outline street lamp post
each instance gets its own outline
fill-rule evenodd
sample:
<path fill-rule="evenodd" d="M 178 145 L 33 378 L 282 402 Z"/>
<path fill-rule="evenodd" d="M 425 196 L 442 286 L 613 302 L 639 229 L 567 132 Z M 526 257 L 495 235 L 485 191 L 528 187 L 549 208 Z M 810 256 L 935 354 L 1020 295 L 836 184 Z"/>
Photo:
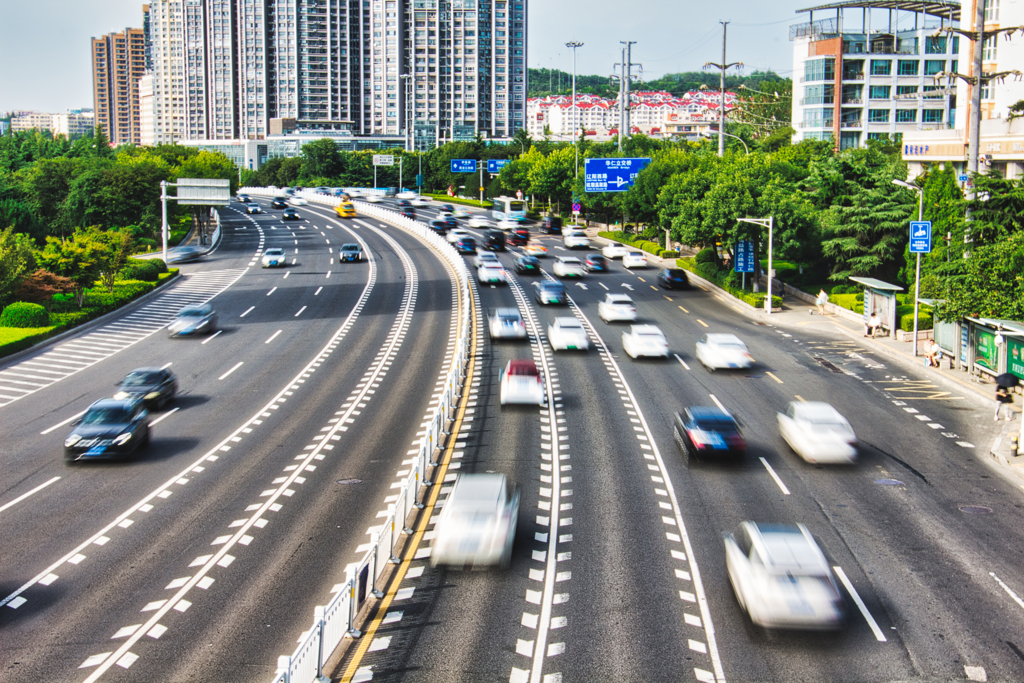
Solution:
<path fill-rule="evenodd" d="M 768 286 L 765 302 L 766 313 L 770 315 L 772 311 L 772 292 L 773 262 L 773 215 L 766 219 L 754 218 L 741 218 L 737 221 L 758 225 L 769 229 L 768 271 Z"/>
<path fill-rule="evenodd" d="M 575 155 L 575 177 L 578 177 L 578 156 L 577 133 L 577 127 L 574 114 L 576 110 L 576 48 L 583 46 L 583 42 L 571 41 L 564 44 L 573 50 L 573 66 L 572 97 L 570 107 L 570 117 L 573 127 L 573 140 Z"/>
<path fill-rule="evenodd" d="M 921 255 L 918 251 L 916 255 L 916 269 L 914 293 L 914 317 L 913 340 L 913 356 L 917 358 L 918 352 L 918 336 L 919 308 L 920 294 L 919 289 L 920 283 Z M 901 180 L 893 179 L 892 184 L 915 191 L 919 194 L 919 209 L 918 222 L 923 221 L 923 188 L 913 184 Z"/>
<path fill-rule="evenodd" d="M 740 141 L 744 148 L 747 155 L 749 155 L 749 149 L 744 140 L 740 137 L 736 135 L 727 133 L 723 131 L 717 131 L 720 135 L 725 135 L 725 136 L 734 138 Z M 722 140 L 721 136 L 719 139 Z"/>

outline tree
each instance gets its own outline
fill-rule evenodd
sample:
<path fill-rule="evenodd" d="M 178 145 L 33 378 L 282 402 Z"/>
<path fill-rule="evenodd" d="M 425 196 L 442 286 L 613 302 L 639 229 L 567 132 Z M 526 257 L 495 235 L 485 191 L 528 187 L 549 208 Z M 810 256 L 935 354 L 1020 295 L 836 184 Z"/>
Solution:
<path fill-rule="evenodd" d="M 530 169 L 529 176 L 531 192 L 542 197 L 547 197 L 561 205 L 570 203 L 572 198 L 575 157 L 574 151 L 570 146 L 556 150 L 538 162 Z"/>
<path fill-rule="evenodd" d="M 46 269 L 54 273 L 68 278 L 73 282 L 75 299 L 80 308 L 84 305 L 85 290 L 96 282 L 106 263 L 108 247 L 98 236 L 99 228 L 94 227 L 86 229 L 78 229 L 67 239 L 63 240 L 47 236 L 47 243 L 37 260 Z"/>
<path fill-rule="evenodd" d="M 35 267 L 35 259 L 30 238 L 26 235 L 15 232 L 13 227 L 9 227 L 0 231 L 0 303 L 7 303 L 11 294 L 18 288 L 23 280 Z"/>
<path fill-rule="evenodd" d="M 942 320 L 953 320 L 968 316 L 1001 319 L 1024 320 L 1024 232 L 1016 232 L 1005 239 L 990 245 L 976 246 L 969 259 L 959 259 L 950 266 L 959 273 L 951 273 L 945 280 L 944 302 L 938 306 L 937 315 Z"/>
<path fill-rule="evenodd" d="M 835 264 L 829 279 L 840 282 L 852 276 L 870 276 L 891 282 L 898 279 L 900 266 L 909 237 L 909 222 L 916 213 L 915 203 L 909 193 L 895 192 L 883 186 L 862 189 L 853 196 L 849 206 L 835 206 L 825 215 L 824 234 L 827 239 L 821 245 L 824 254 L 834 260 Z"/>
<path fill-rule="evenodd" d="M 23 280 L 13 296 L 13 300 L 39 304 L 44 306 L 49 313 L 52 307 L 54 295 L 74 292 L 74 284 L 72 280 L 55 274 L 43 269 L 37 269 Z"/>
<path fill-rule="evenodd" d="M 342 167 L 341 156 L 334 141 L 328 138 L 325 138 L 304 144 L 300 152 L 303 160 L 302 173 L 302 179 L 307 182 L 313 178 L 335 178 L 341 171 Z"/>
<path fill-rule="evenodd" d="M 97 241 L 105 243 L 106 247 L 101 262 L 101 279 L 109 292 L 113 293 L 115 281 L 119 272 L 127 265 L 129 259 L 135 251 L 136 243 L 130 229 L 122 229 L 96 233 L 94 237 Z"/>

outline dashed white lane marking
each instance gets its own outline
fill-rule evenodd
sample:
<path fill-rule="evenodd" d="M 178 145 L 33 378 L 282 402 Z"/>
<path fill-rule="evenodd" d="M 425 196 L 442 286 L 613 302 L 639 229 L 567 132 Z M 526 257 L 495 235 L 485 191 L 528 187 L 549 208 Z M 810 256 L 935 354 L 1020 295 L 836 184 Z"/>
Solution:
<path fill-rule="evenodd" d="M 968 680 L 975 681 L 982 683 L 986 683 L 988 680 L 986 671 L 984 667 L 976 666 L 971 666 L 965 665 L 964 668 L 965 674 Z"/>
<path fill-rule="evenodd" d="M 250 306 L 246 311 L 242 313 L 239 317 L 246 317 L 253 309 L 254 311 L 255 306 Z"/>
<path fill-rule="evenodd" d="M 276 337 L 282 333 L 282 330 L 277 330 L 271 337 L 267 339 L 264 343 L 267 344 L 271 343 Z"/>
<path fill-rule="evenodd" d="M 677 360 L 686 370 L 690 370 L 690 368 L 686 362 L 677 354 L 673 354 L 674 356 Z"/>
<path fill-rule="evenodd" d="M 0 507 L 0 513 L 35 494 L 61 479 L 59 476 L 56 476 L 39 485 Z"/>
<path fill-rule="evenodd" d="M 245 363 L 241 361 L 237 363 L 230 369 L 218 378 L 218 380 L 223 380 L 230 375 Z"/>
<path fill-rule="evenodd" d="M 841 566 L 835 565 L 833 569 L 852 598 L 879 642 L 887 642 L 887 639 L 856 590 L 852 583 L 848 578 Z"/>
<path fill-rule="evenodd" d="M 785 495 L 790 495 L 790 492 L 775 471 L 764 457 L 759 457 L 759 459 L 767 470 L 772 478 L 780 489 Z"/>
<path fill-rule="evenodd" d="M 1024 601 L 1006 584 L 994 573 L 990 572 L 989 574 L 1003 589 L 1014 601 L 1018 606 L 1024 609 Z"/>
<path fill-rule="evenodd" d="M 722 410 L 726 412 L 729 412 L 717 397 L 713 394 L 709 394 L 710 397 L 715 404 Z"/>

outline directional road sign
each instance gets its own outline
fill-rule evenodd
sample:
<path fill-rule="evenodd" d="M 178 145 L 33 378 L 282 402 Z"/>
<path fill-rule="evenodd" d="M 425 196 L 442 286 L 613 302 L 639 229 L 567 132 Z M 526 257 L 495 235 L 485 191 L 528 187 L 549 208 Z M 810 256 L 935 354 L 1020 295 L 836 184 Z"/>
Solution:
<path fill-rule="evenodd" d="M 594 158 L 585 160 L 585 192 L 625 192 L 632 186 L 638 173 L 650 163 L 651 158 Z"/>
<path fill-rule="evenodd" d="M 500 172 L 502 167 L 510 162 L 510 159 L 488 159 L 487 162 L 487 172 L 490 173 L 495 174 Z"/>
<path fill-rule="evenodd" d="M 740 240 L 736 243 L 735 256 L 735 264 L 734 271 L 738 273 L 750 273 L 755 272 L 753 246 L 751 240 Z"/>
<path fill-rule="evenodd" d="M 477 171 L 477 160 L 473 159 L 451 159 L 451 173 L 473 173 Z"/>
<path fill-rule="evenodd" d="M 969 180 L 969 176 L 965 174 L 963 174 L 958 176 L 958 182 L 968 182 Z"/>
<path fill-rule="evenodd" d="M 381 155 L 373 155 L 373 165 L 378 166 L 394 166 L 394 155 L 383 154 Z"/>
<path fill-rule="evenodd" d="M 931 237 L 932 223 L 929 221 L 912 221 L 910 224 L 910 253 L 930 253 L 931 249 Z"/>

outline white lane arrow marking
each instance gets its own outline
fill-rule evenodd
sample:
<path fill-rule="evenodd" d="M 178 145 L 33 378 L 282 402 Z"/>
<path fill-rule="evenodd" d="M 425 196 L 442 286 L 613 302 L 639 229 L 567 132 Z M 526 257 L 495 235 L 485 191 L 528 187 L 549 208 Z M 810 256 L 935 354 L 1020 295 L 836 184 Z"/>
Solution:
<path fill-rule="evenodd" d="M 633 288 L 630 284 L 626 283 L 622 283 L 622 287 L 626 288 L 632 291 L 633 289 Z"/>
<path fill-rule="evenodd" d="M 584 290 L 587 290 L 588 288 L 585 284 L 581 283 L 576 283 L 576 285 Z"/>

